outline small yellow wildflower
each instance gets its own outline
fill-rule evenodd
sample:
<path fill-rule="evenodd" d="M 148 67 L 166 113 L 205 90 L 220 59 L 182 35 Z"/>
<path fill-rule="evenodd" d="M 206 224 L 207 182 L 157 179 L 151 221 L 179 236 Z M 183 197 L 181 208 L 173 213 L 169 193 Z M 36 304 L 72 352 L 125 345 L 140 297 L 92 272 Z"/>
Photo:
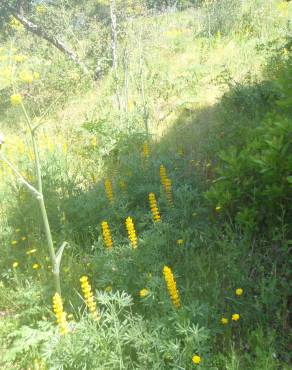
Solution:
<path fill-rule="evenodd" d="M 36 263 L 34 264 L 33 264 L 32 268 L 36 270 L 39 269 L 40 269 L 40 265 Z"/>
<path fill-rule="evenodd" d="M 14 246 L 15 244 L 16 246 L 18 242 L 15 240 L 14 240 L 10 243 Z"/>
<path fill-rule="evenodd" d="M 10 27 L 18 31 L 23 31 L 24 29 L 24 27 L 20 21 L 13 16 L 12 16 L 10 20 L 10 24 L 9 22 Z"/>
<path fill-rule="evenodd" d="M 195 365 L 199 365 L 201 361 L 201 357 L 197 355 L 195 355 L 192 357 L 192 361 Z"/>
<path fill-rule="evenodd" d="M 31 84 L 33 81 L 33 74 L 31 72 L 27 71 L 22 71 L 19 76 L 22 81 L 28 84 Z"/>
<path fill-rule="evenodd" d="M 16 261 L 15 261 L 12 266 L 14 267 L 12 268 L 17 268 L 19 265 L 20 264 Z"/>
<path fill-rule="evenodd" d="M 71 320 L 72 319 L 74 318 L 74 315 L 72 314 L 68 314 L 67 318 Z"/>
<path fill-rule="evenodd" d="M 19 228 L 14 231 L 17 233 L 18 233 L 22 230 Z"/>
<path fill-rule="evenodd" d="M 235 292 L 237 296 L 241 296 L 243 293 L 243 289 L 241 288 L 237 288 Z"/>
<path fill-rule="evenodd" d="M 26 236 L 22 236 L 21 239 L 23 241 L 24 241 L 28 238 Z"/>
<path fill-rule="evenodd" d="M 134 100 L 129 100 L 128 103 L 128 110 L 131 112 L 133 109 L 135 105 L 133 101 Z"/>
<path fill-rule="evenodd" d="M 228 320 L 229 321 L 227 318 L 223 317 L 221 319 L 221 323 L 224 325 L 228 324 Z"/>
<path fill-rule="evenodd" d="M 22 102 L 22 96 L 19 94 L 12 94 L 10 97 L 10 99 L 11 105 L 16 106 L 21 104 Z"/>
<path fill-rule="evenodd" d="M 33 76 L 35 80 L 39 80 L 40 78 L 40 73 L 39 72 L 35 72 L 34 71 Z"/>
<path fill-rule="evenodd" d="M 177 242 L 177 244 L 181 246 L 182 245 L 184 244 L 184 240 L 182 239 L 178 239 Z"/>
<path fill-rule="evenodd" d="M 25 61 L 27 57 L 25 55 L 17 54 L 13 56 L 13 59 L 16 63 L 20 63 Z"/>
<path fill-rule="evenodd" d="M 142 298 L 146 297 L 149 293 L 149 290 L 145 288 L 143 289 L 141 289 L 139 293 L 140 297 Z"/>
<path fill-rule="evenodd" d="M 95 137 L 94 136 L 91 140 L 91 145 L 94 147 L 98 146 L 97 145 L 97 138 Z"/>
<path fill-rule="evenodd" d="M 129 216 L 126 220 L 125 225 L 126 223 L 126 228 L 128 232 L 128 236 L 130 241 L 133 248 L 133 249 L 137 248 L 137 237 L 134 224 L 132 218 L 130 217 Z"/>
<path fill-rule="evenodd" d="M 38 249 L 31 249 L 27 251 L 26 254 L 26 255 L 30 255 L 35 253 L 37 250 Z"/>
<path fill-rule="evenodd" d="M 35 9 L 36 9 L 36 13 L 39 15 L 41 15 L 45 13 L 46 9 L 44 5 L 40 4 L 41 5 L 37 5 Z"/>
<path fill-rule="evenodd" d="M 238 321 L 240 319 L 240 315 L 236 313 L 232 315 L 232 321 Z"/>
<path fill-rule="evenodd" d="M 215 209 L 218 213 L 221 209 L 221 205 L 220 207 L 219 205 L 215 207 Z"/>

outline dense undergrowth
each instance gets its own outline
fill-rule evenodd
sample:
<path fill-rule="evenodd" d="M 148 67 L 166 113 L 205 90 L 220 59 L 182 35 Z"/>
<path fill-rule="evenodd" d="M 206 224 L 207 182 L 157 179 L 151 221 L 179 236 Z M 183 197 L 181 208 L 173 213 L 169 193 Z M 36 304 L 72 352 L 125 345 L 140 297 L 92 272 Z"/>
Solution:
<path fill-rule="evenodd" d="M 154 15 L 129 22 L 127 38 L 121 40 L 123 55 L 128 55 L 128 67 L 119 66 L 119 80 L 110 69 L 98 83 L 81 79 L 66 61 L 54 54 L 67 76 L 58 77 L 58 64 L 32 86 L 13 84 L 26 93 L 24 101 L 35 122 L 59 93 L 62 97 L 49 109 L 48 123 L 39 134 L 44 193 L 55 245 L 68 241 L 61 267 L 62 296 L 67 317 L 66 335 L 61 335 L 51 306 L 54 289 L 50 276 L 51 267 L 37 203 L 29 193 L 4 165 L 1 171 L 1 197 L 0 322 L 0 367 L 4 369 L 165 369 L 290 369 L 291 291 L 289 284 L 291 265 L 288 257 L 292 244 L 291 226 L 292 182 L 291 39 L 288 19 L 292 7 L 285 2 L 252 2 L 239 10 L 237 1 L 223 1 L 217 8 L 210 2 L 193 11 Z M 22 121 L 21 112 L 17 107 L 10 107 L 9 96 L 13 92 L 9 83 L 1 92 L 2 125 L 7 138 L 1 150 L 16 162 L 25 178 L 35 184 L 33 157 Z M 83 295 L 80 278 L 88 275 L 98 309 Z M 149 193 L 154 193 L 161 220 L 156 223 L 149 205 Z M 132 217 L 137 237 L 137 246 L 133 241 L 133 229 L 129 240 L 125 220 Z M 174 274 L 177 291 L 165 276 L 164 266 L 169 266 Z M 112 245 L 102 231 L 101 224 L 105 220 L 110 228 Z M 28 40 L 19 34 L 10 40 L 13 45 L 20 39 Z M 64 123 L 58 126 L 53 121 L 64 117 Z M 70 123 L 59 110 L 68 111 Z M 49 80 L 52 92 L 45 90 Z M 228 28 L 223 21 L 228 13 Z M 75 76 L 70 83 L 67 73 Z M 31 67 L 39 66 L 30 59 Z M 165 167 L 167 183 L 161 165 Z"/>

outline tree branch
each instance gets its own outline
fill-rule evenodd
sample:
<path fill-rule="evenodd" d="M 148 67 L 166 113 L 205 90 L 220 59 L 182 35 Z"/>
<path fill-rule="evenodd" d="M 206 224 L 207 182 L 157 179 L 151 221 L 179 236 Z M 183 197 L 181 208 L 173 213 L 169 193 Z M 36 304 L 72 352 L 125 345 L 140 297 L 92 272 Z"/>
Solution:
<path fill-rule="evenodd" d="M 80 67 L 84 74 L 89 74 L 89 71 L 85 64 L 81 61 L 74 51 L 70 50 L 65 44 L 65 43 L 58 39 L 57 37 L 49 35 L 45 30 L 38 25 L 33 23 L 26 18 L 15 9 L 10 7 L 7 5 L 3 4 L 4 8 L 6 8 L 25 28 L 25 29 L 41 38 L 45 40 L 54 46 L 59 50 L 65 54 L 68 58 Z"/>
<path fill-rule="evenodd" d="M 0 154 L 0 159 L 9 166 L 16 176 L 38 199 L 41 198 L 42 198 L 42 194 L 35 188 L 24 179 L 24 178 L 14 165 L 1 153 Z"/>

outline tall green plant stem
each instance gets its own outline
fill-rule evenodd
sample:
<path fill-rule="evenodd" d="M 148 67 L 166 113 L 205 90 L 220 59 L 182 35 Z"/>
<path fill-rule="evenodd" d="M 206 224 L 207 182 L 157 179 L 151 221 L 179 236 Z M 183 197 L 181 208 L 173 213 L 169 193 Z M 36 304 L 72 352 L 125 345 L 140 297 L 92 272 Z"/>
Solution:
<path fill-rule="evenodd" d="M 35 164 L 35 168 L 37 180 L 37 189 L 39 193 L 37 197 L 41 213 L 45 231 L 49 252 L 52 265 L 52 271 L 54 279 L 55 291 L 61 295 L 60 270 L 61 254 L 59 259 L 55 251 L 49 222 L 43 194 L 42 178 L 41 171 L 41 167 L 38 148 L 36 138 L 36 131 L 39 126 L 33 127 L 29 116 L 22 101 L 21 101 L 21 107 L 25 117 L 26 121 L 31 137 L 33 148 Z"/>
<path fill-rule="evenodd" d="M 0 152 L 0 159 L 6 163 L 12 170 L 21 183 L 26 186 L 31 193 L 35 196 L 38 201 L 41 213 L 46 236 L 49 253 L 52 265 L 52 269 L 55 291 L 61 295 L 60 272 L 60 267 L 62 255 L 67 243 L 64 241 L 56 253 L 55 250 L 53 240 L 46 208 L 43 193 L 42 178 L 41 171 L 41 167 L 38 147 L 36 137 L 36 133 L 37 129 L 42 125 L 38 124 L 34 127 L 22 101 L 21 103 L 21 107 L 24 114 L 25 118 L 31 137 L 34 155 L 35 168 L 37 180 L 37 188 L 36 188 L 26 180 L 24 178 L 21 174 L 19 170 Z"/>

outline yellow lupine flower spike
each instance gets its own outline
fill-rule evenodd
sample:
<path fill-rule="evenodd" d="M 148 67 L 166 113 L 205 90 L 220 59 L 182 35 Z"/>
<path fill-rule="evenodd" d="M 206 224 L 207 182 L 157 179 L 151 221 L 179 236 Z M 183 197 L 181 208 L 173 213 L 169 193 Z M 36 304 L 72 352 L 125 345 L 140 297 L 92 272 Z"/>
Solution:
<path fill-rule="evenodd" d="M 154 222 L 160 222 L 160 215 L 157 204 L 156 198 L 154 193 L 150 193 L 149 196 L 149 201 L 150 207 Z"/>
<path fill-rule="evenodd" d="M 180 300 L 179 293 L 176 286 L 176 282 L 173 275 L 172 271 L 168 266 L 164 266 L 163 271 L 164 278 L 167 286 L 168 292 L 172 302 L 175 307 L 176 308 L 180 308 L 181 305 Z"/>
<path fill-rule="evenodd" d="M 147 161 L 147 160 L 149 156 L 149 146 L 147 142 L 144 142 L 143 147 L 143 156 L 146 161 Z"/>
<path fill-rule="evenodd" d="M 160 177 L 161 183 L 163 186 L 164 188 L 165 186 L 165 181 L 167 178 L 166 168 L 162 165 L 160 165 Z"/>
<path fill-rule="evenodd" d="M 134 224 L 132 218 L 130 217 L 129 216 L 126 220 L 125 225 L 126 223 L 126 228 L 128 232 L 128 236 L 130 241 L 133 248 L 133 249 L 137 248 L 137 237 Z"/>
<path fill-rule="evenodd" d="M 63 305 L 62 300 L 59 294 L 57 293 L 56 293 L 53 298 L 53 308 L 56 318 L 57 322 L 59 326 L 60 333 L 61 335 L 65 335 L 68 331 L 68 326 L 66 318 L 66 314 L 63 309 Z"/>
<path fill-rule="evenodd" d="M 101 224 L 103 237 L 106 247 L 111 248 L 112 248 L 113 243 L 112 241 L 110 229 L 108 223 L 105 221 L 104 220 Z"/>
<path fill-rule="evenodd" d="M 83 294 L 84 299 L 87 306 L 94 319 L 98 318 L 97 317 L 96 304 L 92 291 L 91 286 L 88 281 L 88 277 L 86 276 L 84 276 L 80 278 L 81 287 Z"/>
<path fill-rule="evenodd" d="M 113 195 L 112 183 L 111 182 L 109 179 L 106 179 L 104 183 L 105 189 L 106 194 L 109 201 L 112 203 L 114 198 Z"/>

